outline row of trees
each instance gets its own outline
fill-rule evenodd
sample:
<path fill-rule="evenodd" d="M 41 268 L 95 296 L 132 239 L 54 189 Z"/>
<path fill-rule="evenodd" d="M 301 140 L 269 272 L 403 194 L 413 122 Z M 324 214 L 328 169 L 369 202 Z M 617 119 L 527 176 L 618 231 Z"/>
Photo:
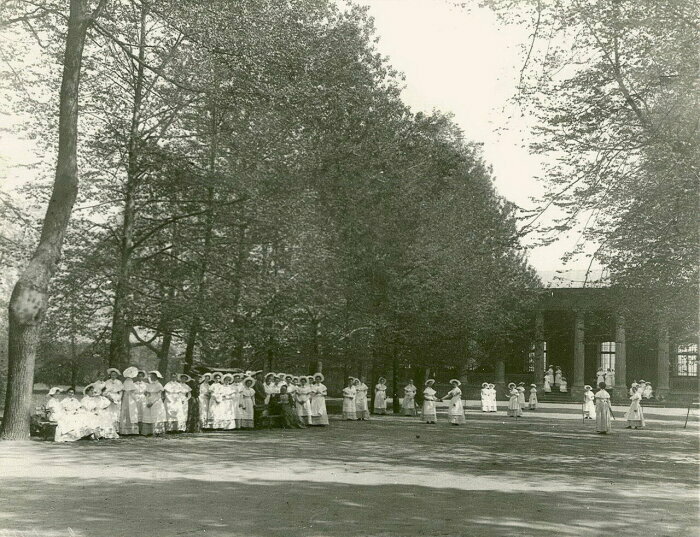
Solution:
<path fill-rule="evenodd" d="M 23 273 L 10 306 L 10 381 L 6 409 L 22 411 L 18 387 L 32 372 L 32 345 L 43 341 L 50 353 L 59 343 L 69 367 L 48 366 L 46 372 L 73 382 L 107 365 L 123 367 L 145 349 L 157 358 L 160 370 L 182 366 L 188 371 L 199 361 L 221 366 L 315 369 L 324 361 L 362 370 L 372 363 L 396 369 L 404 364 L 454 367 L 484 363 L 523 345 L 536 278 L 519 248 L 514 207 L 496 194 L 488 167 L 447 116 L 414 114 L 400 101 L 401 78 L 375 50 L 373 28 L 364 10 L 321 0 L 267 0 L 260 2 L 114 0 L 91 5 L 84 0 L 73 0 L 70 15 L 53 3 L 19 2 L 21 12 L 6 15 L 41 42 L 43 58 L 64 64 L 62 75 L 52 66 L 43 69 L 41 78 L 19 73 L 17 80 L 63 96 L 81 84 L 80 107 L 61 110 L 59 132 L 65 133 L 65 114 L 74 119 L 82 140 L 73 163 L 82 180 L 59 264 L 55 265 L 65 236 L 60 222 L 51 222 L 52 209 L 70 215 L 77 179 L 61 192 L 35 181 L 24 189 L 24 197 L 49 208 L 40 236 L 50 242 L 52 256 L 35 254 L 30 263 L 42 269 Z M 23 99 L 34 132 L 56 133 L 55 103 Z M 80 52 L 86 67 L 73 86 L 65 87 L 71 54 Z M 76 12 L 85 50 L 72 50 L 71 21 Z M 28 343 L 13 340 L 13 323 L 37 337 Z M 58 140 L 50 135 L 40 137 L 50 155 Z M 19 435 L 5 420 L 5 437 Z M 60 164 L 66 141 L 58 138 Z M 15 297 L 32 306 L 22 311 Z M 54 265 L 58 270 L 47 292 Z"/>

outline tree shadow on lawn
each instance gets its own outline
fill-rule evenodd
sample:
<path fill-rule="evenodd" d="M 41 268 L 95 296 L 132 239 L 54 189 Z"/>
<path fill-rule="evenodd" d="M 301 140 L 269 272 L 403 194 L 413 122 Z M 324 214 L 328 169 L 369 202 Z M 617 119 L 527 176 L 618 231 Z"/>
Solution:
<path fill-rule="evenodd" d="M 45 483 L 16 481 L 4 489 L 4 514 L 0 519 L 0 530 L 35 532 L 30 535 L 69 535 L 97 537 L 112 537 L 124 535 L 145 535 L 152 537 L 186 535 L 265 537 L 380 536 L 533 536 L 548 532 L 558 536 L 639 535 L 639 528 L 644 528 L 643 534 L 658 536 L 690 535 L 697 519 L 697 510 L 679 500 L 619 494 L 614 488 L 594 495 L 579 492 L 557 493 L 534 492 L 525 494 L 509 492 L 507 481 L 502 491 L 464 491 L 426 486 L 360 485 L 331 483 L 270 481 L 264 483 L 210 482 L 177 479 L 173 480 L 118 482 L 96 475 L 79 481 L 54 478 Z"/>

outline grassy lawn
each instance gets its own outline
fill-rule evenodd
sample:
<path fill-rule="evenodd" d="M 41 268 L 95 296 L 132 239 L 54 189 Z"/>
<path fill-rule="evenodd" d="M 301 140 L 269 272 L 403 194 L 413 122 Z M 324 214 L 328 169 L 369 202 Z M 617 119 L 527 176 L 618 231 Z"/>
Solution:
<path fill-rule="evenodd" d="M 619 420 L 611 436 L 596 435 L 592 424 L 553 415 L 519 419 L 470 413 L 467 426 L 451 427 L 445 421 L 429 426 L 408 418 L 381 417 L 364 423 L 332 420 L 330 428 L 287 431 L 280 430 L 171 436 L 158 439 L 135 438 L 64 445 L 36 441 L 4 445 L 0 458 L 0 537 L 21 536 L 259 536 L 521 536 L 540 535 L 573 536 L 690 536 L 698 525 L 698 429 L 696 420 L 684 431 L 681 421 L 662 421 L 645 430 L 625 430 Z"/>

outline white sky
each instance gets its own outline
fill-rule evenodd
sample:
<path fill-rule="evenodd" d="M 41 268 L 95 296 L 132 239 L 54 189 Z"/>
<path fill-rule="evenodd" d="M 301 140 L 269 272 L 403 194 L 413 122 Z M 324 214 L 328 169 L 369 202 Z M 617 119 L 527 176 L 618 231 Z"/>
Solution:
<path fill-rule="evenodd" d="M 493 166 L 498 191 L 508 199 L 525 208 L 534 206 L 530 199 L 542 194 L 542 185 L 534 178 L 542 172 L 539 157 L 529 154 L 526 146 L 531 118 L 525 117 L 508 101 L 514 94 L 523 59 L 521 45 L 528 41 L 527 29 L 512 27 L 504 28 L 490 10 L 474 7 L 469 10 L 453 6 L 447 0 L 355 0 L 370 8 L 380 39 L 378 49 L 390 59 L 391 64 L 406 75 L 404 99 L 414 110 L 451 112 L 470 140 L 482 143 L 485 160 Z M 10 131 L 0 132 L 0 179 L 6 186 L 18 183 L 27 175 L 22 166 L 35 160 L 31 144 L 21 139 L 8 124 L 9 118 L 0 116 L 0 121 Z M 575 232 L 549 246 L 529 249 L 529 260 L 546 281 L 552 278 L 552 271 L 564 269 L 560 258 L 579 238 Z M 587 260 L 571 261 L 566 268 L 578 271 L 587 268 Z"/>

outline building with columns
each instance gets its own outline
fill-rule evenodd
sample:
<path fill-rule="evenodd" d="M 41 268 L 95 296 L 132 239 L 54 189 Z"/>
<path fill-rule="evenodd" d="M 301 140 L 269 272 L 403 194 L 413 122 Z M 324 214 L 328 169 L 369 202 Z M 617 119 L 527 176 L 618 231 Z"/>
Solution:
<path fill-rule="evenodd" d="M 699 391 L 698 374 L 697 295 L 691 292 L 687 296 L 688 303 L 678 311 L 693 311 L 694 318 L 673 326 L 667 324 L 663 314 L 655 311 L 655 306 L 642 296 L 637 301 L 633 291 L 607 288 L 557 288 L 544 290 L 535 315 L 535 343 L 529 358 L 529 367 L 539 387 L 543 386 L 542 372 L 549 366 L 560 366 L 567 379 L 571 398 L 579 399 L 586 384 L 595 385 L 596 373 L 599 367 L 614 370 L 613 399 L 627 399 L 628 388 L 632 382 L 642 380 L 650 382 L 657 397 L 669 400 L 687 401 L 697 396 Z"/>

